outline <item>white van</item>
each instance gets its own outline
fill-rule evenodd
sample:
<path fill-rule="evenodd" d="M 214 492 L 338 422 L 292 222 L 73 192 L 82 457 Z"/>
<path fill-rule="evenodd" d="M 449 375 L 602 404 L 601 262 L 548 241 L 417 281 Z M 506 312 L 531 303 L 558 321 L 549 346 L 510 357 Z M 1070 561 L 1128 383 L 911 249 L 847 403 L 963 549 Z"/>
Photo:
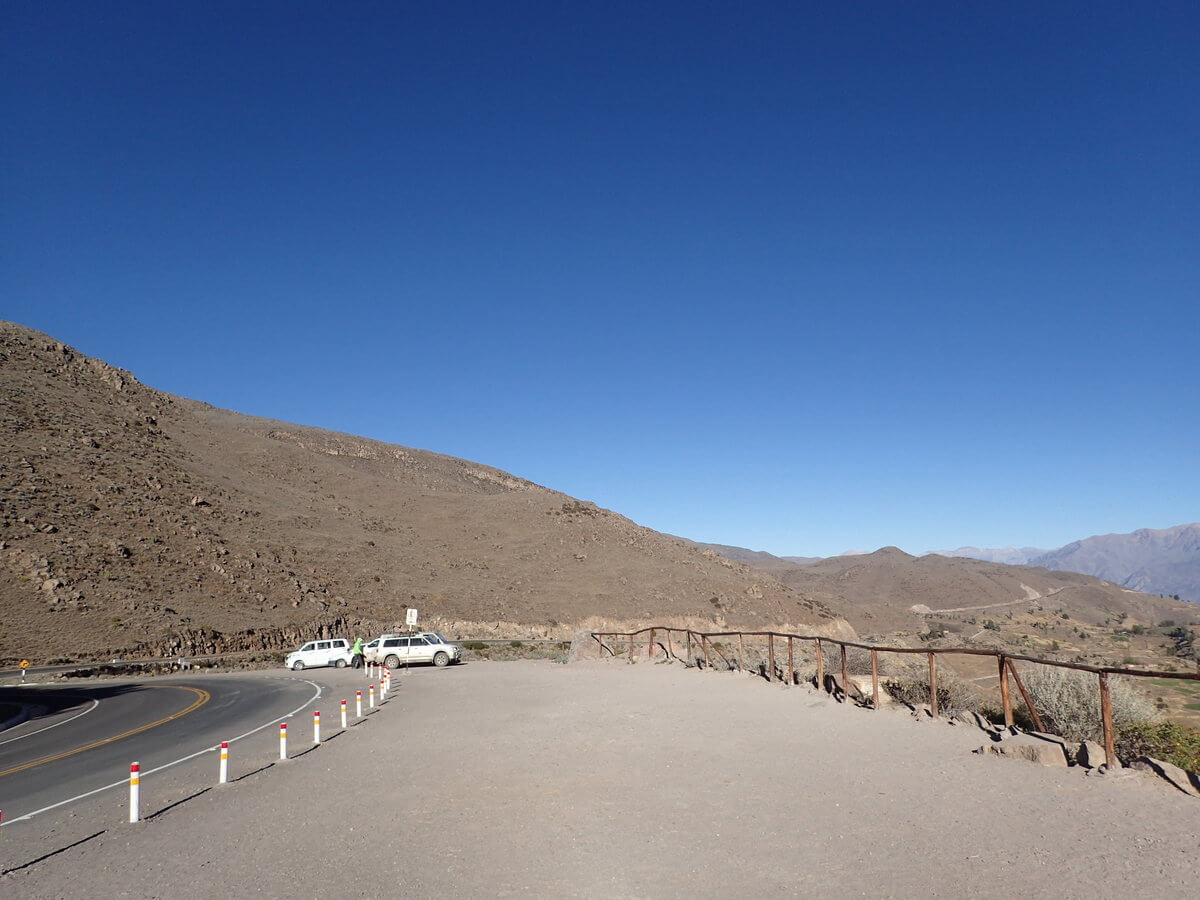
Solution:
<path fill-rule="evenodd" d="M 392 669 L 407 664 L 431 662 L 439 668 L 460 661 L 462 650 L 458 645 L 447 642 L 441 634 L 429 632 L 422 632 L 414 634 L 385 634 L 367 647 L 366 657 L 368 661 L 379 662 Z"/>
<path fill-rule="evenodd" d="M 340 669 L 348 665 L 351 659 L 351 645 L 346 639 L 310 640 L 285 657 L 285 666 L 290 669 L 300 671 L 307 667 L 335 666 Z"/>

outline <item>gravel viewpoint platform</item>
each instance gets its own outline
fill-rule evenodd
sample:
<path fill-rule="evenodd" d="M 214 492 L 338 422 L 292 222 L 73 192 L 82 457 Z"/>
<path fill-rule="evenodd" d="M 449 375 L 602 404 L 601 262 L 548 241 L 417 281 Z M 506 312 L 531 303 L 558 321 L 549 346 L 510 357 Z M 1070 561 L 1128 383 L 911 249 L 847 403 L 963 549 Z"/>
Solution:
<path fill-rule="evenodd" d="M 52 826 L 43 822 L 0 833 L 0 854 L 12 872 L 0 878 L 0 895 L 11 897 L 368 897 L 385 896 L 724 897 L 741 895 L 926 897 L 1194 897 L 1200 882 L 1200 803 L 1146 776 L 1109 779 L 969 753 L 984 741 L 980 732 L 894 713 L 845 708 L 806 688 L 785 689 L 740 675 L 689 670 L 665 664 L 510 662 L 408 672 L 380 712 L 301 757 L 248 775 L 249 759 L 234 760 L 234 783 L 180 799 L 147 822 L 124 824 L 119 797 L 79 805 Z M 146 812 L 161 809 L 171 792 L 150 782 L 142 785 Z"/>

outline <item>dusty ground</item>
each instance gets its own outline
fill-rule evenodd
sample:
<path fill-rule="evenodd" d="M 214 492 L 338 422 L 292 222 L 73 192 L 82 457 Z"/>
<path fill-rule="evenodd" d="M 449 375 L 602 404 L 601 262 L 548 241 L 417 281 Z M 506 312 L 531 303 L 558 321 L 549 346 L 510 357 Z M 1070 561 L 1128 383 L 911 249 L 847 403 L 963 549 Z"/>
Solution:
<path fill-rule="evenodd" d="M 533 661 L 414 670 L 381 713 L 305 756 L 188 800 L 139 825 L 120 824 L 121 797 L 82 803 L 67 817 L 4 830 L 1 841 L 8 864 L 51 851 L 102 829 L 104 833 L 0 879 L 0 894 L 17 897 L 127 896 L 131 897 L 461 895 L 613 896 L 848 895 L 897 896 L 1193 897 L 1200 874 L 1200 803 L 1141 776 L 1110 780 L 970 754 L 981 733 L 896 713 L 843 708 L 805 688 L 776 688 L 745 676 L 688 670 L 677 665 L 594 662 L 567 666 Z M 150 810 L 194 788 L 163 783 L 144 787 Z M 270 761 L 272 746 L 239 750 L 235 776 Z"/>

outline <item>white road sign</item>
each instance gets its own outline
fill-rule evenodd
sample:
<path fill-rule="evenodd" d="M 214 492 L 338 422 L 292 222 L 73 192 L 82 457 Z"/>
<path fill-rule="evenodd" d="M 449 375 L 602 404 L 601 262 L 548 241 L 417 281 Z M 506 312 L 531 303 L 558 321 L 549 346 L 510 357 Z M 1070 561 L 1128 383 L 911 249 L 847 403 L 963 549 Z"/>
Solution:
<path fill-rule="evenodd" d="M 414 608 L 408 608 L 406 615 L 406 624 L 409 626 L 413 626 L 417 624 L 418 620 L 418 610 Z"/>

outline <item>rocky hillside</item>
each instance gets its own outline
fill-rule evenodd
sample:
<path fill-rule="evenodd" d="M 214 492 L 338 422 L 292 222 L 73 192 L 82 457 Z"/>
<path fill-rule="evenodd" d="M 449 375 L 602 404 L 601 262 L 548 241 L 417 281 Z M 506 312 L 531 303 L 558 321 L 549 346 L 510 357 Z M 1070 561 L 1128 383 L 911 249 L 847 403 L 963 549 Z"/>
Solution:
<path fill-rule="evenodd" d="M 0 323 L 0 659 L 78 657 L 124 653 L 191 653 L 283 645 L 323 629 L 370 631 L 395 624 L 411 604 L 425 617 L 469 633 L 562 634 L 581 623 L 694 622 L 699 626 L 843 628 L 824 606 L 767 574 L 638 525 L 617 514 L 486 466 L 419 450 L 228 412 L 156 391 L 124 372 L 22 326 Z"/>

